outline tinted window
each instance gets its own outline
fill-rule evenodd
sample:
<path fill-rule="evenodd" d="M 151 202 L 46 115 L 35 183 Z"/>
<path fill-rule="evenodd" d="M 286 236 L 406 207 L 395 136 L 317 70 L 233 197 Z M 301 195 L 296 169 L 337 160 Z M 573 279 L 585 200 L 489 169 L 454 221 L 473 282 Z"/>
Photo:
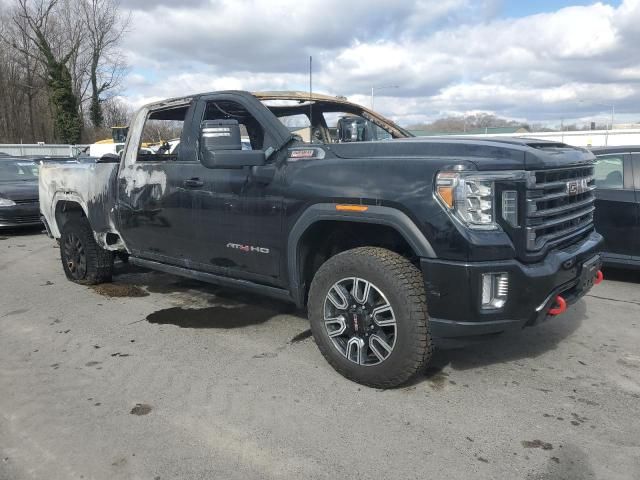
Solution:
<path fill-rule="evenodd" d="M 624 172 L 623 168 L 624 162 L 623 156 L 619 155 L 604 156 L 598 157 L 595 169 L 595 182 L 597 187 L 605 189 L 622 189 L 623 187 Z"/>

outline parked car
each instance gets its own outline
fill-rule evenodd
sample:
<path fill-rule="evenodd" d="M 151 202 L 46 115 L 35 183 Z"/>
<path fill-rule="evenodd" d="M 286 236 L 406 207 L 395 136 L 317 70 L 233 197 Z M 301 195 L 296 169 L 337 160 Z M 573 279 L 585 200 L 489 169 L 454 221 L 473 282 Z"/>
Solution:
<path fill-rule="evenodd" d="M 1 157 L 0 162 L 0 228 L 42 225 L 40 214 L 38 198 L 38 165 L 31 160 L 12 157 Z"/>
<path fill-rule="evenodd" d="M 532 139 L 411 138 L 411 134 L 373 111 L 339 98 L 298 92 L 250 92 L 226 91 L 191 96 L 143 106 L 133 121 L 123 155 L 107 155 L 94 164 L 48 164 L 40 167 L 40 206 L 52 236 L 60 240 L 62 267 L 70 280 L 87 285 L 111 280 L 115 252 L 127 253 L 135 265 L 264 294 L 307 307 L 314 339 L 328 362 L 345 377 L 372 387 L 398 387 L 429 363 L 435 339 L 453 339 L 494 334 L 527 326 L 562 312 L 601 280 L 599 253 L 602 238 L 593 228 L 593 155 L 583 149 Z M 174 153 L 143 153 L 138 150 L 147 128 L 156 128 L 160 122 L 183 126 L 179 149 Z M 286 128 L 293 118 L 308 126 L 307 140 Z M 346 116 L 359 133 L 335 125 Z M 243 149 L 241 134 L 246 131 L 251 149 Z"/>
<path fill-rule="evenodd" d="M 596 200 L 595 223 L 597 231 L 604 236 L 603 260 L 606 265 L 614 266 L 640 268 L 640 146 L 627 146 L 623 147 L 601 147 L 591 149 L 597 159 L 595 168 Z"/>

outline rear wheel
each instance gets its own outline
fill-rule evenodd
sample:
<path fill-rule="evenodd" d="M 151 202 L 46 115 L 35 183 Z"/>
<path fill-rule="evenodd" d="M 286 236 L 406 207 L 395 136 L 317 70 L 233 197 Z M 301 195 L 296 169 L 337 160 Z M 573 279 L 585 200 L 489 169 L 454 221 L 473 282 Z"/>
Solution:
<path fill-rule="evenodd" d="M 111 281 L 113 268 L 113 252 L 101 248 L 95 241 L 90 225 L 86 219 L 72 219 L 65 224 L 60 240 L 61 260 L 67 279 L 80 284 L 97 284 Z"/>
<path fill-rule="evenodd" d="M 309 312 L 312 331 L 317 344 L 327 360 L 339 373 L 358 383 L 379 388 L 392 388 L 404 384 L 423 368 L 429 360 L 432 352 L 432 343 L 429 329 L 423 278 L 419 270 L 404 257 L 386 249 L 371 247 L 361 247 L 341 253 L 331 258 L 320 267 L 313 280 L 309 296 Z"/>

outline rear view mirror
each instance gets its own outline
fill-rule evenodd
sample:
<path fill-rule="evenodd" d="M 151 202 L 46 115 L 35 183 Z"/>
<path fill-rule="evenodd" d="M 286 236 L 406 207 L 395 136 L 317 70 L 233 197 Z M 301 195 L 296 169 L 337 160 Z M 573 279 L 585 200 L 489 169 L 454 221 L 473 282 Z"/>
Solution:
<path fill-rule="evenodd" d="M 237 121 L 225 119 L 226 120 L 208 120 L 202 122 L 200 130 L 199 149 L 201 163 L 207 168 L 238 168 L 246 166 L 262 166 L 265 162 L 265 153 L 262 151 L 242 150 L 240 127 Z"/>

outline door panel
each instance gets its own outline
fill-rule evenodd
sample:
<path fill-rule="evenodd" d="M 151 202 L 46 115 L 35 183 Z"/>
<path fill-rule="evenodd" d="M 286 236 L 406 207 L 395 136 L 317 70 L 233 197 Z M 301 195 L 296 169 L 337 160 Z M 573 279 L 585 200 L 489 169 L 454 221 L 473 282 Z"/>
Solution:
<path fill-rule="evenodd" d="M 184 128 L 192 118 L 193 104 L 183 104 L 147 111 L 141 110 L 133 125 L 131 139 L 136 138 L 139 145 L 128 144 L 125 154 L 125 164 L 118 173 L 118 216 L 123 238 L 128 248 L 134 255 L 173 264 L 186 265 L 199 247 L 195 234 L 198 229 L 197 217 L 194 212 L 190 181 L 196 178 L 201 166 L 186 147 L 190 145 L 189 129 Z"/>
<path fill-rule="evenodd" d="M 179 162 L 154 163 L 137 163 L 128 168 L 128 172 L 119 178 L 118 213 L 123 236 L 126 240 L 127 246 L 135 255 L 173 263 L 180 263 L 179 259 L 188 257 L 196 247 L 193 236 L 196 220 L 192 209 L 188 191 L 185 190 L 183 183 L 190 176 L 189 171 L 191 167 Z"/>
<path fill-rule="evenodd" d="M 194 204 L 200 227 L 197 237 L 203 257 L 198 259 L 202 263 L 213 267 L 226 268 L 231 276 L 276 282 L 279 272 L 280 212 L 281 199 L 276 197 L 265 197 L 264 188 L 259 188 L 251 182 L 249 169 L 207 169 L 203 168 L 201 176 L 207 186 L 206 191 L 193 191 Z"/>
<path fill-rule="evenodd" d="M 209 169 L 199 164 L 202 170 L 199 174 L 205 185 L 201 190 L 195 189 L 191 192 L 194 204 L 194 210 L 199 228 L 196 235 L 202 257 L 198 260 L 209 269 L 226 269 L 226 273 L 231 276 L 280 286 L 280 257 L 282 209 L 282 197 L 272 193 L 273 185 L 262 185 L 253 181 L 250 167 Z M 251 107 L 243 105 L 239 99 L 223 94 L 208 96 L 199 101 L 195 111 L 193 125 L 197 130 L 202 120 L 212 120 L 230 117 L 236 119 L 246 132 L 245 142 L 250 148 L 263 150 L 273 146 L 269 136 L 252 114 Z"/>
<path fill-rule="evenodd" d="M 595 225 L 598 232 L 602 234 L 605 240 L 604 252 L 622 259 L 631 257 L 635 251 L 635 246 L 631 236 L 637 237 L 637 207 L 633 185 L 633 175 L 631 165 L 631 159 L 629 154 L 606 154 L 598 157 L 595 172 L 597 189 L 595 193 L 596 197 Z"/>

